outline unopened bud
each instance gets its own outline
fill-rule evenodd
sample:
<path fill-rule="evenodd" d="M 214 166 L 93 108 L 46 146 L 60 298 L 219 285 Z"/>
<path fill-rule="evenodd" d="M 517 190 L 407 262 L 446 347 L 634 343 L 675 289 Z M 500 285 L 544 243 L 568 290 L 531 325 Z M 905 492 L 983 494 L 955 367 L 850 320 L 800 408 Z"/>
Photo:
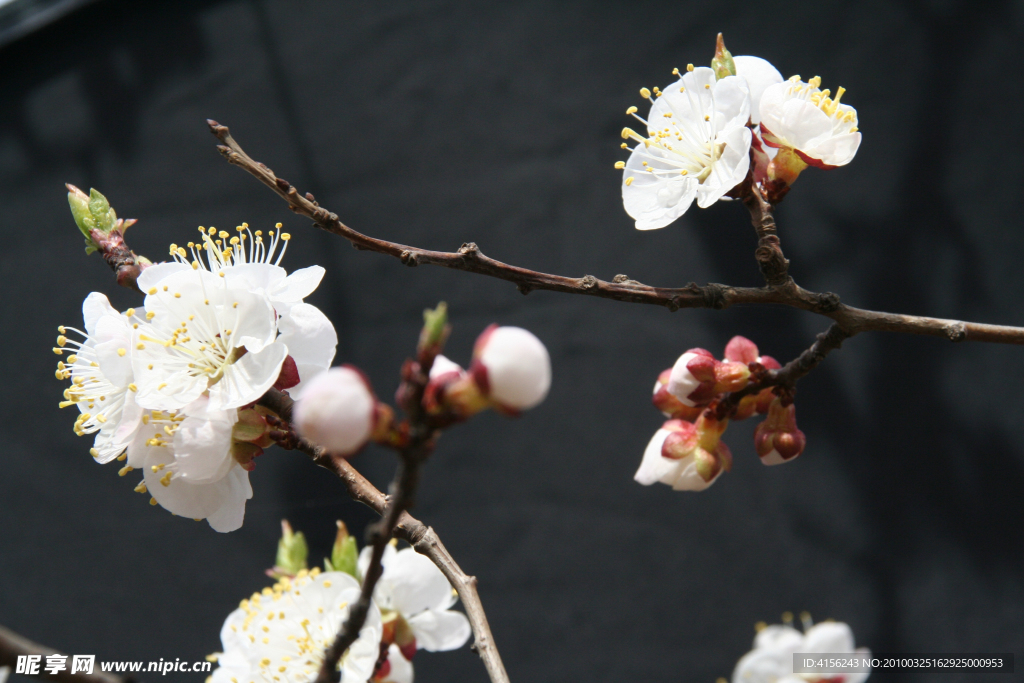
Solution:
<path fill-rule="evenodd" d="M 718 363 L 708 351 L 698 348 L 693 348 L 681 355 L 672 368 L 667 386 L 668 392 L 677 398 L 685 405 L 690 407 L 708 404 L 714 396 L 715 374 L 715 367 Z"/>
<path fill-rule="evenodd" d="M 546 396 L 551 384 L 551 366 L 549 354 L 542 342 L 529 331 L 516 327 L 499 327 L 493 324 L 478 337 L 474 350 L 474 358 L 470 372 L 481 393 L 493 402 L 497 409 L 512 413 L 537 406 Z"/>
<path fill-rule="evenodd" d="M 361 372 L 349 366 L 333 367 L 312 379 L 301 400 L 296 403 L 293 415 L 293 423 L 301 435 L 337 455 L 347 456 L 353 454 L 365 445 L 373 431 L 377 415 L 377 401 L 367 381 Z"/>
<path fill-rule="evenodd" d="M 771 387 L 767 387 L 756 395 L 755 409 L 758 414 L 766 414 L 772 402 L 776 397 Z M 760 356 L 757 361 L 766 368 L 770 370 L 778 370 L 782 367 L 780 363 L 771 356 Z"/>
<path fill-rule="evenodd" d="M 736 335 L 726 344 L 724 355 L 725 360 L 747 364 L 757 361 L 759 355 L 758 348 L 752 341 L 742 336 Z"/>
<path fill-rule="evenodd" d="M 783 406 L 781 399 L 775 398 L 770 405 L 767 417 L 756 429 L 754 438 L 756 450 L 764 465 L 776 465 L 794 459 L 802 453 L 806 444 L 805 434 L 796 425 L 794 404 Z"/>
<path fill-rule="evenodd" d="M 719 363 L 715 367 L 715 377 L 716 379 L 714 389 L 715 393 L 739 391 L 747 386 L 751 372 L 745 363 L 739 362 L 728 361 Z"/>
<path fill-rule="evenodd" d="M 723 34 L 719 33 L 717 37 L 715 53 L 711 63 L 711 67 L 715 72 L 718 79 L 736 75 L 736 67 L 731 53 L 726 49 L 724 41 Z"/>
<path fill-rule="evenodd" d="M 652 402 L 666 417 L 691 421 L 695 421 L 704 409 L 703 407 L 693 406 L 688 406 L 668 392 L 668 384 L 673 370 L 669 368 L 661 373 L 654 386 L 652 398 Z"/>
<path fill-rule="evenodd" d="M 472 393 L 477 395 L 470 406 L 452 403 L 449 399 L 448 389 L 461 380 L 463 384 L 472 383 L 464 369 L 443 355 L 438 355 L 434 360 L 429 375 L 429 380 L 424 390 L 423 399 L 423 407 L 429 414 L 436 415 L 446 411 L 464 418 L 486 407 L 486 400 L 479 396 L 479 392 L 473 384 Z M 464 391 L 459 397 L 465 398 Z"/>
<path fill-rule="evenodd" d="M 291 355 L 287 355 L 283 363 L 278 377 L 272 388 L 282 391 L 292 388 L 300 383 L 300 378 L 296 363 Z"/>

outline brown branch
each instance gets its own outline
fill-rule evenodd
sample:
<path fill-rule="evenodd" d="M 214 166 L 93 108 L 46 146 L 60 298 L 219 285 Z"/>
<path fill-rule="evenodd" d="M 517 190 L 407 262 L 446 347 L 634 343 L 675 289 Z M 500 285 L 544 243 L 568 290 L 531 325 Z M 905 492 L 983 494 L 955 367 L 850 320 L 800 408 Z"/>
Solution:
<path fill-rule="evenodd" d="M 751 382 L 741 390 L 729 393 L 720 400 L 710 406 L 716 419 L 721 420 L 734 415 L 742 399 L 747 396 L 759 393 L 765 388 L 778 387 L 781 394 L 787 394 L 791 397 L 795 390 L 796 382 L 810 372 L 821 363 L 830 352 L 839 348 L 844 340 L 852 336 L 834 322 L 825 332 L 817 335 L 815 342 L 797 357 L 778 370 L 765 369 L 762 365 L 756 369 Z"/>
<path fill-rule="evenodd" d="M 10 667 L 14 670 L 19 656 L 39 655 L 43 658 L 40 667 L 40 673 L 35 677 L 68 683 L 127 683 L 131 680 L 100 671 L 90 674 L 79 672 L 74 674 L 70 673 L 71 661 L 70 656 L 67 661 L 67 668 L 55 674 L 47 674 L 44 669 L 46 656 L 62 654 L 55 650 L 33 642 L 5 628 L 0 625 L 0 667 Z"/>
<path fill-rule="evenodd" d="M 311 218 L 317 227 L 347 239 L 357 248 L 393 256 L 408 266 L 434 265 L 486 275 L 514 283 L 522 293 L 541 290 L 590 295 L 624 302 L 660 305 L 673 311 L 682 308 L 708 308 L 721 309 L 740 304 L 778 304 L 809 311 L 831 318 L 851 335 L 867 331 L 883 331 L 944 337 L 953 341 L 978 341 L 1024 345 L 1024 328 L 966 322 L 955 320 L 871 311 L 841 304 L 836 294 L 807 291 L 795 284 L 788 274 L 788 263 L 781 251 L 770 206 L 760 195 L 751 195 L 745 200 L 759 237 L 757 257 L 769 286 L 760 288 L 726 286 L 712 283 L 701 287 L 694 283 L 682 288 L 650 287 L 618 274 L 610 283 L 589 275 L 577 278 L 543 273 L 503 263 L 484 255 L 474 242 L 465 244 L 456 252 L 442 252 L 422 249 L 364 235 L 343 224 L 336 215 L 321 207 L 309 193 L 303 196 L 287 181 L 279 178 L 265 165 L 250 158 L 232 137 L 227 127 L 209 119 L 210 130 L 222 143 L 218 148 L 227 161 L 244 169 L 282 197 L 293 212 Z"/>
<path fill-rule="evenodd" d="M 399 515 L 393 534 L 408 542 L 419 553 L 431 560 L 442 572 L 459 594 L 474 633 L 475 642 L 473 648 L 481 658 L 492 683 L 510 683 L 494 640 L 478 591 L 476 577 L 467 575 L 449 553 L 434 530 L 410 515 L 406 510 Z M 298 439 L 296 448 L 310 457 L 314 463 L 335 474 L 345 486 L 351 498 L 369 507 L 382 516 L 388 508 L 388 498 L 351 465 L 346 458 L 331 455 L 323 449 L 303 439 Z M 293 404 L 291 397 L 272 389 L 260 400 L 260 404 L 275 412 L 286 421 L 290 420 Z"/>

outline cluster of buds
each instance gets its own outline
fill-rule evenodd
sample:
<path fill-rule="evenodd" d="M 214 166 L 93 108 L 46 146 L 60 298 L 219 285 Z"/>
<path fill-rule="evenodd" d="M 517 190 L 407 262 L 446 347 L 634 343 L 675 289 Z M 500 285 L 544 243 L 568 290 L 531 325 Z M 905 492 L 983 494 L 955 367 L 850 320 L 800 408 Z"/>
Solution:
<path fill-rule="evenodd" d="M 490 325 L 476 340 L 471 364 L 468 371 L 441 354 L 435 358 L 424 394 L 424 407 L 429 414 L 437 416 L 447 414 L 456 419 L 465 419 L 487 408 L 491 408 L 505 415 L 514 416 L 539 404 L 547 396 L 551 382 L 551 364 L 547 349 L 537 337 L 527 330 L 517 327 Z"/>
<path fill-rule="evenodd" d="M 712 484 L 723 472 L 731 469 L 732 455 L 721 439 L 730 419 L 742 420 L 757 414 L 768 416 L 756 430 L 755 446 L 763 464 L 773 465 L 792 460 L 803 451 L 806 441 L 803 433 L 796 427 L 795 410 L 789 395 L 777 395 L 772 385 L 751 392 L 763 383 L 769 372 L 782 367 L 773 357 L 761 355 L 753 342 L 737 335 L 726 346 L 723 360 L 717 360 L 709 351 L 699 348 L 691 349 L 682 354 L 673 367 L 661 372 L 654 386 L 652 402 L 668 419 L 649 442 L 635 479 L 646 486 L 661 481 L 677 490 L 703 490 Z M 725 402 L 726 395 L 745 391 L 738 401 Z"/>
<path fill-rule="evenodd" d="M 547 396 L 551 382 L 551 364 L 547 349 L 535 335 L 521 328 L 491 325 L 477 338 L 469 371 L 440 354 L 450 331 L 443 302 L 437 309 L 425 311 L 425 323 L 418 346 L 417 359 L 407 360 L 402 369 L 402 383 L 396 394 L 396 402 L 411 415 L 418 415 L 434 428 L 441 428 L 466 419 L 488 407 L 511 417 L 537 405 Z M 313 379 L 294 409 L 293 424 L 299 434 L 324 447 L 333 454 L 347 457 L 356 453 L 370 440 L 399 446 L 408 435 L 406 425 L 394 425 L 394 413 L 390 407 L 378 401 L 366 377 L 356 368 L 343 366 L 331 369 Z"/>

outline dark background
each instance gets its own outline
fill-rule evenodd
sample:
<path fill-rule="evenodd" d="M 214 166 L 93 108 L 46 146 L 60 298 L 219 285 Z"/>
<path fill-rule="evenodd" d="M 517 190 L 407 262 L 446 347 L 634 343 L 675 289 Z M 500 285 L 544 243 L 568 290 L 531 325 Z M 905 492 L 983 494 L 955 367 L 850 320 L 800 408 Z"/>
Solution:
<path fill-rule="evenodd" d="M 554 360 L 554 386 L 546 403 L 517 421 L 486 414 L 446 434 L 426 472 L 415 514 L 435 527 L 465 571 L 477 575 L 496 639 L 513 681 L 714 681 L 750 648 L 755 621 L 777 622 L 784 610 L 847 621 L 861 644 L 880 652 L 1015 652 L 1024 668 L 1024 502 L 1024 358 L 1018 348 L 872 333 L 853 338 L 799 385 L 798 418 L 810 445 L 796 463 L 765 469 L 753 453 L 753 419 L 727 431 L 736 466 L 708 491 L 693 495 L 631 481 L 646 442 L 661 422 L 648 400 L 655 376 L 691 346 L 720 351 L 733 334 L 744 334 L 784 362 L 798 354 L 829 321 L 776 307 L 682 312 L 537 291 L 526 298 L 505 282 L 437 268 L 410 268 L 313 230 L 266 188 L 220 159 L 203 119 L 225 122 L 246 149 L 361 231 L 408 244 L 450 250 L 469 240 L 505 262 L 568 275 L 629 276 L 646 283 L 678 287 L 690 281 L 758 285 L 753 233 L 742 205 L 721 203 L 657 232 L 636 232 L 620 205 L 619 132 L 641 86 L 667 85 L 672 67 L 709 62 L 716 31 L 724 31 L 732 52 L 769 58 L 784 74 L 823 75 L 825 88 L 843 84 L 860 116 L 864 145 L 847 169 L 805 172 L 777 214 L 784 247 L 798 282 L 862 307 L 1015 325 L 1024 325 L 1021 218 L 1024 6 L 1018 2 L 560 2 L 556 3 L 211 1 L 137 2 L 103 0 L 0 49 L 0 228 L 2 232 L 4 440 L 0 461 L 0 622 L 52 647 L 105 660 L 199 659 L 219 648 L 219 626 L 241 598 L 266 584 L 282 516 L 309 535 L 314 562 L 328 552 L 338 517 L 360 532 L 372 513 L 347 499 L 337 482 L 296 453 L 273 450 L 259 459 L 243 529 L 226 535 L 171 515 L 130 491 L 137 479 L 94 464 L 62 411 L 51 349 L 57 324 L 81 324 L 80 302 L 90 290 L 104 291 L 120 309 L 138 303 L 95 256 L 85 259 L 62 183 L 102 189 L 122 216 L 141 219 L 127 236 L 135 249 L 157 260 L 203 225 L 268 227 L 280 220 L 294 236 L 284 266 L 323 264 L 329 273 L 311 300 L 331 316 L 341 339 L 336 360 L 365 368 L 382 397 L 392 395 L 400 362 L 413 349 L 423 307 L 448 300 L 454 327 L 449 356 L 466 363 L 476 334 L 492 321 L 528 327 L 545 340 Z M 417 682 L 485 681 L 485 672 L 470 649 L 416 657 Z M 1006 681 L 1012 675 L 875 673 L 872 681 Z M 390 452 L 370 447 L 353 462 L 382 487 L 396 462 Z"/>

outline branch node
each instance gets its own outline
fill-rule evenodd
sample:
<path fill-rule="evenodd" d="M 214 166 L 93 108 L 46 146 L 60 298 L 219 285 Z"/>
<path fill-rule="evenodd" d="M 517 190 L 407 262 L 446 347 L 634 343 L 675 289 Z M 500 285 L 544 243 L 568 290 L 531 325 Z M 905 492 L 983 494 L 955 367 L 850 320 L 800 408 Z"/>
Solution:
<path fill-rule="evenodd" d="M 625 283 L 629 281 L 629 277 L 624 274 L 618 274 L 613 277 L 612 282 L 620 284 Z"/>
<path fill-rule="evenodd" d="M 400 255 L 400 259 L 402 263 L 410 267 L 416 267 L 418 264 L 418 259 L 416 254 L 409 250 L 403 250 Z"/>
<path fill-rule="evenodd" d="M 967 331 L 965 323 L 958 321 L 945 327 L 945 332 L 951 342 L 960 342 L 966 340 L 967 336 Z"/>
<path fill-rule="evenodd" d="M 839 307 L 840 303 L 840 299 L 839 295 L 831 292 L 827 292 L 817 295 L 817 310 L 821 312 L 835 312 Z"/>
<path fill-rule="evenodd" d="M 708 283 L 704 288 L 697 288 L 703 296 L 703 302 L 705 307 L 720 310 L 725 308 L 725 291 L 726 287 L 720 284 L 714 283 Z"/>
<path fill-rule="evenodd" d="M 665 303 L 666 307 L 670 312 L 675 312 L 679 310 L 680 306 L 678 297 L 674 297 Z"/>
<path fill-rule="evenodd" d="M 585 290 L 591 290 L 596 289 L 599 285 L 599 280 L 595 277 L 591 275 L 586 275 L 580 279 L 580 287 Z"/>
<path fill-rule="evenodd" d="M 285 192 L 290 192 L 291 186 L 289 182 L 282 178 L 276 178 L 276 184 L 278 188 Z"/>
<path fill-rule="evenodd" d="M 478 245 L 474 242 L 469 242 L 464 244 L 458 249 L 458 253 L 466 257 L 471 258 L 479 257 L 480 253 Z"/>
<path fill-rule="evenodd" d="M 525 283 L 517 283 L 517 290 L 524 295 L 528 295 L 534 289 L 529 285 Z"/>

